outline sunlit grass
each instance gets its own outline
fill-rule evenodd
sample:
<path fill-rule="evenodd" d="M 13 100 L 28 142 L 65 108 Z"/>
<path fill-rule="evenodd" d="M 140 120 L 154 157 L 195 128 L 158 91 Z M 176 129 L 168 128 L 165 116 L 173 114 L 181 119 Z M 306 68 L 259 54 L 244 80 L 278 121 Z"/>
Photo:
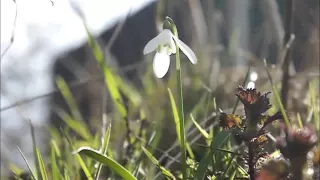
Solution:
<path fill-rule="evenodd" d="M 176 54 L 177 65 L 175 74 L 176 78 L 170 75 L 167 81 L 155 79 L 148 70 L 141 78 L 143 82 L 143 90 L 139 89 L 128 83 L 115 71 L 104 63 L 103 53 L 95 40 L 87 29 L 90 47 L 95 58 L 104 76 L 104 82 L 110 94 L 115 108 L 110 114 L 112 120 L 108 121 L 105 132 L 95 129 L 93 132 L 83 119 L 72 94 L 68 86 L 61 77 L 57 78 L 56 82 L 70 109 L 70 113 L 59 109 L 57 113 L 65 123 L 63 128 L 57 130 L 52 128 L 52 138 L 49 144 L 50 148 L 49 162 L 44 161 L 45 154 L 41 154 L 34 140 L 36 135 L 31 129 L 33 139 L 35 159 L 35 168 L 30 165 L 19 148 L 18 149 L 25 161 L 31 178 L 36 180 L 41 179 L 63 180 L 72 179 L 124 179 L 128 180 L 141 179 L 152 179 L 156 177 L 160 179 L 225 179 L 248 178 L 248 171 L 243 162 L 239 162 L 236 158 L 242 156 L 239 150 L 244 147 L 235 145 L 231 132 L 218 127 L 220 106 L 210 89 L 200 88 L 194 81 L 185 89 L 183 82 L 179 53 Z M 319 93 L 315 91 L 317 85 L 316 81 L 312 81 L 307 92 L 310 102 L 310 122 L 315 124 L 318 135 L 319 133 Z M 283 106 L 269 71 L 266 66 L 271 88 L 284 117 L 285 124 L 289 127 L 291 123 Z M 303 128 L 307 122 L 297 113 L 299 127 Z M 242 86 L 246 86 L 250 71 L 250 66 L 243 78 Z M 237 109 L 239 101 L 237 99 L 230 111 L 234 113 Z M 181 147 L 178 153 L 176 144 Z M 125 103 L 124 99 L 129 99 L 129 103 Z M 190 77 L 192 81 L 197 78 Z M 165 141 L 160 140 L 165 137 Z"/>

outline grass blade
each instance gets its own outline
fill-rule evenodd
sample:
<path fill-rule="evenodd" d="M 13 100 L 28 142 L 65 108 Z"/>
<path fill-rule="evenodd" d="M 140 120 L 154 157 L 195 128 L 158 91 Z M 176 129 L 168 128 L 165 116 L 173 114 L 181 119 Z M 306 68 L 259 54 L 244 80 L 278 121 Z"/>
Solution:
<path fill-rule="evenodd" d="M 55 152 L 55 156 L 61 157 L 61 153 L 60 149 L 59 149 L 56 141 L 54 140 L 51 141 L 52 148 Z"/>
<path fill-rule="evenodd" d="M 190 117 L 193 122 L 202 135 L 207 139 L 210 139 L 210 137 L 208 133 L 197 123 L 192 114 L 190 114 Z"/>
<path fill-rule="evenodd" d="M 170 89 L 168 89 L 171 105 L 174 118 L 176 129 L 177 136 L 179 141 L 180 146 L 182 146 L 181 138 L 180 129 L 180 120 L 176 104 L 174 98 Z"/>
<path fill-rule="evenodd" d="M 64 180 L 71 180 L 66 169 L 65 168 L 64 175 Z"/>
<path fill-rule="evenodd" d="M 60 173 L 57 165 L 56 158 L 56 152 L 55 147 L 53 142 L 55 141 L 52 141 L 51 146 L 51 168 L 52 180 L 59 180 L 59 177 Z"/>
<path fill-rule="evenodd" d="M 82 117 L 80 111 L 79 113 L 79 108 L 77 106 L 76 100 L 74 98 L 67 84 L 63 78 L 59 76 L 56 79 L 56 83 L 67 104 L 71 111 L 73 118 L 80 121 L 84 122 L 83 118 Z"/>
<path fill-rule="evenodd" d="M 186 143 L 186 148 L 189 155 L 190 160 L 191 159 L 195 159 L 195 156 L 189 143 Z"/>
<path fill-rule="evenodd" d="M 288 127 L 290 127 L 290 125 L 288 117 L 285 111 L 284 107 L 282 103 L 279 95 L 277 90 L 276 89 L 272 79 L 269 71 L 268 70 L 266 60 L 264 60 L 265 65 L 265 69 L 267 73 L 270 83 L 271 84 L 273 93 L 278 104 L 283 117 L 286 125 Z"/>
<path fill-rule="evenodd" d="M 41 173 L 39 172 L 37 168 L 40 167 L 38 156 L 37 150 L 37 146 L 35 136 L 34 128 L 30 119 L 28 119 L 31 133 L 32 142 L 33 148 L 33 152 L 35 160 L 35 167 L 36 167 L 35 169 L 36 173 L 34 173 L 38 176 L 36 177 L 39 178 L 41 177 Z"/>
<path fill-rule="evenodd" d="M 19 147 L 18 146 L 16 147 L 19 152 L 24 160 L 27 166 L 33 180 L 37 180 L 37 179 L 34 173 L 31 168 L 31 167 L 28 162 L 26 158 Z"/>
<path fill-rule="evenodd" d="M 137 161 L 135 162 L 137 162 L 136 165 L 134 172 L 133 170 L 133 174 L 136 178 L 137 177 L 139 172 L 140 164 L 143 158 L 143 153 L 141 153 Z M 150 145 L 152 142 L 155 136 L 155 131 L 153 132 L 152 133 L 148 141 L 145 146 L 150 146 Z"/>
<path fill-rule="evenodd" d="M 106 155 L 107 150 L 110 138 L 111 129 L 111 125 L 110 123 L 106 131 L 105 135 L 103 139 L 103 143 L 101 149 L 101 153 L 104 155 Z M 102 168 L 102 164 L 103 163 L 99 162 L 97 170 L 95 176 L 94 176 L 96 180 L 100 179 L 99 178 L 100 173 Z"/>
<path fill-rule="evenodd" d="M 82 158 L 79 154 L 75 154 L 76 158 L 85 174 L 88 180 L 93 180 L 93 179 L 89 170 L 88 171 L 88 167 L 85 164 Z M 73 145 L 72 143 L 65 132 L 62 130 L 61 130 L 67 140 L 71 147 L 73 151 L 76 150 Z"/>
<path fill-rule="evenodd" d="M 83 23 L 85 27 L 87 33 L 89 45 L 95 58 L 99 65 L 104 75 L 105 85 L 106 85 L 109 92 L 113 101 L 114 102 L 117 109 L 120 113 L 122 117 L 126 117 L 127 113 L 124 104 L 123 106 L 123 101 L 119 91 L 119 85 L 117 82 L 116 78 L 113 74 L 110 68 L 107 67 L 104 61 L 104 56 L 100 47 L 90 32 L 88 27 L 84 20 Z"/>
<path fill-rule="evenodd" d="M 39 166 L 39 170 L 41 174 L 42 180 L 48 180 L 48 178 L 45 167 L 42 156 L 41 155 L 39 148 L 36 148 L 36 152 Z"/>
<path fill-rule="evenodd" d="M 221 147 L 223 143 L 227 140 L 230 135 L 230 132 L 228 131 L 222 131 L 216 135 L 212 140 L 211 145 L 212 148 L 209 149 L 206 154 L 201 160 L 199 164 L 198 168 L 196 172 L 195 179 L 200 180 L 204 179 L 205 174 L 208 166 L 211 161 L 212 160 L 215 149 L 217 149 Z"/>
<path fill-rule="evenodd" d="M 118 83 L 119 91 L 123 93 L 134 105 L 135 106 L 140 106 L 142 102 L 142 97 L 138 90 L 132 85 L 128 83 L 123 81 L 119 75 L 116 75 L 115 77 Z"/>
<path fill-rule="evenodd" d="M 143 147 L 142 148 L 142 149 L 146 155 L 153 163 L 154 164 L 158 167 L 163 175 L 170 179 L 174 180 L 176 179 L 172 173 L 171 175 L 171 172 L 163 167 L 164 166 L 161 166 L 157 160 L 148 150 Z"/>
<path fill-rule="evenodd" d="M 118 163 L 112 159 L 104 155 L 99 152 L 88 147 L 83 147 L 81 148 L 80 148 L 74 153 L 78 154 L 82 154 L 99 162 L 100 162 L 108 167 L 114 172 L 126 180 L 136 180 L 136 178 L 126 169 Z"/>
<path fill-rule="evenodd" d="M 84 122 L 80 121 L 77 120 L 73 118 L 66 112 L 62 110 L 58 110 L 57 113 L 57 114 L 70 128 L 85 140 L 90 141 L 88 140 L 92 139 L 92 138 L 87 127 Z"/>
<path fill-rule="evenodd" d="M 237 170 L 234 170 L 234 171 L 231 177 L 230 176 L 230 180 L 234 180 L 235 176 L 237 172 Z"/>
<path fill-rule="evenodd" d="M 232 165 L 232 163 L 235 157 L 235 154 L 232 154 L 230 160 L 229 158 L 229 162 L 225 171 L 224 172 L 222 177 L 225 177 Z"/>
<path fill-rule="evenodd" d="M 314 120 L 317 131 L 319 131 L 320 120 L 319 117 L 319 104 L 317 102 L 318 98 L 317 97 L 316 90 L 317 92 L 316 81 L 317 80 L 312 80 L 309 85 L 309 94 L 311 99 L 311 103 L 313 111 Z"/>
<path fill-rule="evenodd" d="M 303 128 L 303 124 L 300 113 L 297 113 L 297 119 L 299 127 L 299 128 Z"/>

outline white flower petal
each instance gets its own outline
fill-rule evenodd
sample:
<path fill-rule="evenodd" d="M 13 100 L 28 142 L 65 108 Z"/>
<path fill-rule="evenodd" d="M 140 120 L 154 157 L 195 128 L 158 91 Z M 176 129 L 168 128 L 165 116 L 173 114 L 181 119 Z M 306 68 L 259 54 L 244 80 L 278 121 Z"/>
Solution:
<path fill-rule="evenodd" d="M 160 78 L 164 77 L 167 72 L 168 72 L 170 64 L 170 56 L 167 54 L 163 52 L 164 53 L 156 53 L 153 62 L 153 68 L 155 75 L 159 78 Z"/>
<path fill-rule="evenodd" d="M 173 36 L 173 38 L 181 50 L 188 58 L 191 62 L 192 64 L 196 64 L 197 62 L 197 58 L 195 54 L 191 49 L 190 47 L 189 47 L 183 42 L 175 36 Z"/>
<path fill-rule="evenodd" d="M 149 41 L 144 48 L 143 53 L 145 55 L 155 50 L 160 45 L 170 44 L 170 43 L 172 39 L 172 34 L 170 30 L 164 29 L 166 30 L 164 30 L 154 38 Z"/>

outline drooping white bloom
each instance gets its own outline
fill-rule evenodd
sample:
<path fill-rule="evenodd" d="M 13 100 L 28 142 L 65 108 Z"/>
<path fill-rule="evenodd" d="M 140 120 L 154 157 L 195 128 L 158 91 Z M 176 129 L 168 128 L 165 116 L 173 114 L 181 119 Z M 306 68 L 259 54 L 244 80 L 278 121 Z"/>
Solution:
<path fill-rule="evenodd" d="M 170 55 L 176 53 L 176 48 L 175 44 L 177 44 L 181 50 L 188 58 L 191 62 L 192 64 L 196 64 L 197 63 L 197 59 L 193 51 L 184 43 L 175 36 L 174 36 L 170 30 L 166 29 L 164 29 L 161 33 L 147 43 L 143 51 L 144 55 L 148 54 L 156 50 L 157 51 L 154 57 L 153 62 L 153 68 L 155 75 L 159 78 L 160 78 L 164 77 L 167 72 L 168 72 L 170 64 Z"/>

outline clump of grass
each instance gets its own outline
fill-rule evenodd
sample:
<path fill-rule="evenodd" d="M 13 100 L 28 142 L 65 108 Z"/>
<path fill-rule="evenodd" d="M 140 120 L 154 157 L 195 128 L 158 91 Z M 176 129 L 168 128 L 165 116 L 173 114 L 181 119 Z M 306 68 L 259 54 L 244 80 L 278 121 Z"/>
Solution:
<path fill-rule="evenodd" d="M 183 100 L 179 48 L 177 48 L 176 58 L 177 63 L 175 84 L 170 78 L 168 83 L 153 84 L 148 73 L 145 92 L 131 92 L 125 81 L 104 63 L 104 58 L 100 48 L 86 27 L 90 46 L 104 76 L 106 87 L 109 91 L 115 107 L 112 118 L 116 119 L 111 129 L 111 121 L 107 123 L 101 123 L 105 131 L 93 133 L 83 120 L 70 91 L 67 85 L 61 77 L 57 79 L 58 86 L 71 110 L 70 113 L 61 110 L 57 111 L 65 123 L 65 127 L 58 130 L 52 128 L 52 138 L 50 142 L 50 160 L 45 162 L 34 140 L 35 168 L 30 166 L 27 160 L 19 149 L 28 167 L 30 176 L 26 178 L 24 173 L 15 169 L 16 179 L 50 179 L 54 180 L 85 179 L 95 180 L 102 179 L 123 179 L 127 180 L 163 178 L 170 179 L 264 179 L 302 179 L 310 177 L 310 171 L 314 170 L 313 177 L 319 176 L 315 170 L 319 165 L 319 150 L 315 148 L 318 142 L 317 135 L 319 129 L 314 130 L 303 124 L 300 117 L 300 129 L 295 129 L 290 126 L 290 119 L 282 105 L 277 91 L 268 72 L 272 89 L 281 110 L 272 115 L 266 114 L 271 105 L 269 99 L 270 92 L 262 93 L 254 89 L 244 88 L 250 69 L 248 71 L 243 84 L 236 89 L 237 102 L 234 107 L 232 113 L 219 112 L 219 104 L 210 98 L 208 105 L 205 98 L 201 98 L 190 112 L 190 119 L 185 113 Z M 158 109 L 151 112 L 159 111 L 163 114 L 170 114 L 162 118 L 171 117 L 177 136 L 172 135 L 172 141 L 180 145 L 180 151 L 174 158 L 169 150 L 163 150 L 159 148 L 158 140 L 165 132 L 160 131 L 156 125 L 150 125 L 153 119 L 157 119 L 154 114 L 148 115 L 148 109 Z M 158 110 L 159 106 L 145 107 L 142 101 L 133 101 L 135 95 L 141 97 L 145 95 L 154 96 L 150 91 L 151 87 L 155 89 L 160 86 L 168 90 L 170 96 L 166 96 L 172 108 Z M 315 84 L 310 84 L 310 94 L 314 123 L 319 125 L 319 105 L 316 99 L 316 93 L 311 89 Z M 185 126 L 185 120 L 190 122 L 194 129 L 198 129 L 198 136 L 204 139 L 205 144 L 196 143 L 188 135 L 193 131 Z M 266 129 L 276 121 L 280 121 L 282 134 L 272 134 Z M 212 125 L 208 127 L 198 120 L 203 116 L 214 122 L 218 121 L 220 126 Z M 239 102 L 241 102 L 245 113 L 241 115 L 235 114 L 236 109 Z M 161 158 L 156 157 L 155 152 L 161 152 L 168 159 L 169 163 L 164 163 Z M 177 30 L 172 20 L 168 18 L 171 29 L 177 36 Z M 140 126 L 133 128 L 131 119 L 138 118 Z M 213 117 L 207 117 L 202 108 L 214 113 Z M 271 150 L 266 150 L 267 141 L 275 145 Z M 119 149 L 113 144 L 119 140 L 119 136 L 126 136 L 118 144 Z M 173 83 L 176 87 L 178 98 L 175 98 L 174 88 L 170 87 Z M 124 99 L 130 99 L 129 106 L 125 103 Z M 170 166 L 171 162 L 176 162 L 177 167 Z M 36 135 L 32 129 L 33 140 Z M 118 129 L 119 124 L 123 126 L 122 129 Z M 154 175 L 159 172 L 162 176 Z M 278 140 L 273 136 L 279 136 Z M 155 166 L 150 166 L 151 162 Z M 211 97 L 211 95 L 202 97 Z"/>

